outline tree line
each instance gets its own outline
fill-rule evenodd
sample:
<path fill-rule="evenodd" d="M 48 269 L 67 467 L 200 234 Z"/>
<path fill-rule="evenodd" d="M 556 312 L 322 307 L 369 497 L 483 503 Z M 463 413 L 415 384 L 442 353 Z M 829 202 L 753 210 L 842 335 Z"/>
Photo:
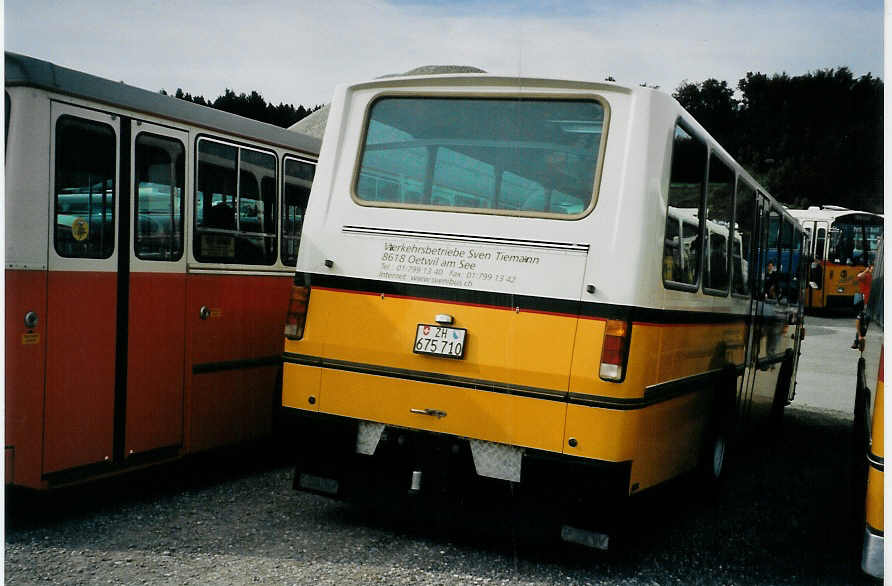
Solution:
<path fill-rule="evenodd" d="M 280 103 L 276 105 L 267 102 L 257 91 L 253 91 L 249 94 L 243 93 L 238 93 L 226 87 L 224 94 L 212 100 L 206 99 L 200 95 L 194 96 L 178 88 L 172 96 L 183 100 L 210 107 L 256 120 L 287 128 L 323 106 L 321 105 L 309 107 L 298 105 Z M 163 89 L 159 92 L 164 95 L 170 95 Z"/>
<path fill-rule="evenodd" d="M 874 212 L 883 212 L 883 81 L 868 74 L 856 78 L 847 67 L 814 71 L 804 75 L 749 73 L 737 83 L 738 94 L 725 82 L 713 78 L 697 83 L 685 81 L 672 94 L 739 163 L 774 196 L 789 207 L 802 208 L 812 205 L 831 204 Z"/>

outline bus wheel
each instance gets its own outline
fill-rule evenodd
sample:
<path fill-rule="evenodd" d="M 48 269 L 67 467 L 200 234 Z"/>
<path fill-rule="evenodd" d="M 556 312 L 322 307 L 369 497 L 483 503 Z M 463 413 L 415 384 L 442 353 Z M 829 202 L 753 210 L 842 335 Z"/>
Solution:
<path fill-rule="evenodd" d="M 716 492 L 723 478 L 726 468 L 729 445 L 734 424 L 736 393 L 736 375 L 729 373 L 724 379 L 717 392 L 713 412 L 704 436 L 699 464 L 699 476 L 704 488 L 707 492 Z"/>
<path fill-rule="evenodd" d="M 706 490 L 710 491 L 716 489 L 722 478 L 725 467 L 728 442 L 727 434 L 720 422 L 714 421 L 711 425 L 711 429 L 707 432 L 702 451 L 699 467 L 699 473 L 700 479 Z"/>

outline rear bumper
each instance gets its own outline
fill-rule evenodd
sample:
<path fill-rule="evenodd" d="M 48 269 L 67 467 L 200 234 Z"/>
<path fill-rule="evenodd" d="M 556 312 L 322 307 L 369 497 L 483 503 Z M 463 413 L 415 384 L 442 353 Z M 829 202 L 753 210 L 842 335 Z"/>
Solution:
<path fill-rule="evenodd" d="M 462 437 L 385 425 L 376 444 L 356 448 L 360 422 L 354 419 L 285 408 L 283 414 L 292 433 L 296 464 L 294 488 L 345 500 L 362 501 L 374 500 L 382 495 L 450 496 L 464 499 L 495 492 L 510 492 L 517 497 L 568 510 L 592 510 L 599 502 L 608 505 L 628 496 L 631 462 L 605 462 L 531 449 L 505 448 L 517 451 L 520 459 L 519 482 L 508 480 L 512 474 L 482 468 L 479 458 L 476 464 L 470 440 Z M 594 506 L 578 507 L 582 501 Z"/>

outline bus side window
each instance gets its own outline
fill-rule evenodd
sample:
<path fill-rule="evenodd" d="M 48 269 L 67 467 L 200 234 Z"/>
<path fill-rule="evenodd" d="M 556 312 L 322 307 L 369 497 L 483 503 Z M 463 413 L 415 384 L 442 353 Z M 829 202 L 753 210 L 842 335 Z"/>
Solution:
<path fill-rule="evenodd" d="M 241 147 L 240 160 L 239 210 L 237 249 L 237 262 L 249 264 L 273 264 L 277 256 L 277 233 L 276 161 L 274 155 Z"/>
<path fill-rule="evenodd" d="M 745 295 L 749 292 L 751 284 L 750 275 L 750 264 L 753 258 L 753 235 L 755 219 L 755 190 L 750 184 L 743 180 L 738 180 L 735 213 L 734 244 L 732 248 L 733 282 L 733 293 Z"/>
<path fill-rule="evenodd" d="M 794 287 L 798 287 L 798 280 L 796 277 L 796 272 L 798 268 L 798 255 L 794 258 L 793 254 L 795 229 L 790 219 L 784 219 L 781 224 L 781 236 L 779 246 L 779 255 L 780 263 L 778 267 L 779 274 L 778 281 L 778 296 L 783 302 L 794 301 L 793 297 L 796 295 L 793 292 Z"/>
<path fill-rule="evenodd" d="M 315 171 L 315 165 L 309 162 L 286 157 L 284 161 L 284 173 L 283 198 L 281 255 L 283 264 L 290 266 L 295 266 L 299 247 L 304 215 L 307 206 Z"/>
<path fill-rule="evenodd" d="M 680 125 L 676 125 L 673 141 L 667 215 L 664 241 L 663 264 L 664 284 L 671 285 L 696 285 L 699 278 L 701 245 L 699 235 L 701 231 L 700 218 L 707 157 L 706 145 Z M 676 247 L 677 223 L 683 217 L 685 221 L 681 240 Z M 672 276 L 668 279 L 664 278 L 668 275 Z"/>
<path fill-rule="evenodd" d="M 704 271 L 704 289 L 710 289 L 713 294 L 727 294 L 729 283 L 728 242 L 727 236 L 731 222 L 734 182 L 734 174 L 727 164 L 713 154 L 710 157 L 709 178 L 706 191 L 706 209 L 709 238 L 709 257 L 706 265 L 708 269 Z"/>
<path fill-rule="evenodd" d="M 276 171 L 276 157 L 270 153 L 201 138 L 198 142 L 198 160 L 195 185 L 195 224 L 194 247 L 196 259 L 203 262 L 250 264 L 274 264 L 277 256 L 276 228 L 277 224 Z"/>
<path fill-rule="evenodd" d="M 154 260 L 175 261 L 181 259 L 183 252 L 183 198 L 185 167 L 185 148 L 179 140 L 141 132 L 135 140 L 135 167 L 134 174 L 137 216 L 135 220 L 134 251 L 137 257 L 144 260 Z"/>
<path fill-rule="evenodd" d="M 115 174 L 117 145 L 114 130 L 106 124 L 65 115 L 58 119 L 56 125 L 55 160 L 55 205 L 54 216 L 55 232 L 54 245 L 59 256 L 77 258 L 109 258 L 114 250 L 115 238 Z"/>
<path fill-rule="evenodd" d="M 826 241 L 826 228 L 818 228 L 817 232 L 815 250 L 815 260 L 824 260 L 825 255 Z"/>
<path fill-rule="evenodd" d="M 763 283 L 763 295 L 766 300 L 777 300 L 779 293 L 779 287 L 778 280 L 780 276 L 780 267 L 779 248 L 781 219 L 778 210 L 773 209 L 768 212 L 763 225 L 762 241 L 763 245 L 762 263 Z"/>

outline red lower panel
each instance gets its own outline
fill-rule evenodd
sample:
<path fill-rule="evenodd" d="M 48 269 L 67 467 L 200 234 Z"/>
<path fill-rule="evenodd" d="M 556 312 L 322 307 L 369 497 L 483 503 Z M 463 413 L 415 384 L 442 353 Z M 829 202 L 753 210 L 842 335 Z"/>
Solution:
<path fill-rule="evenodd" d="M 41 487 L 41 465 L 42 449 L 47 312 L 46 307 L 47 275 L 46 271 L 23 271 L 7 270 L 5 274 L 5 314 L 6 318 L 5 353 L 5 408 L 6 482 L 36 488 Z M 26 328 L 24 319 L 29 310 L 37 314 L 38 322 L 35 328 Z"/>
<path fill-rule="evenodd" d="M 231 370 L 193 375 L 191 411 L 191 451 L 198 451 L 260 438 L 271 433 L 271 425 L 274 408 L 274 392 L 279 366 L 268 366 L 260 368 Z"/>
<path fill-rule="evenodd" d="M 44 460 L 43 473 L 48 473 L 101 461 L 112 458 L 114 401 L 116 301 L 116 273 L 51 271 L 48 278 L 48 304 L 46 324 L 47 351 Z"/>
<path fill-rule="evenodd" d="M 237 275 L 188 275 L 187 281 L 186 326 L 187 414 L 187 441 L 190 452 L 233 443 L 268 434 L 276 399 L 276 374 L 279 365 L 267 365 L 281 356 L 283 344 L 283 329 L 292 279 L 291 275 L 272 277 Z M 207 308 L 206 319 L 200 317 L 201 307 Z"/>
<path fill-rule="evenodd" d="M 158 448 L 182 444 L 183 435 L 184 351 L 184 313 L 186 282 L 184 274 L 149 273 L 132 273 L 130 279 L 129 323 L 128 330 L 128 369 L 127 378 L 125 455 L 136 454 Z"/>

